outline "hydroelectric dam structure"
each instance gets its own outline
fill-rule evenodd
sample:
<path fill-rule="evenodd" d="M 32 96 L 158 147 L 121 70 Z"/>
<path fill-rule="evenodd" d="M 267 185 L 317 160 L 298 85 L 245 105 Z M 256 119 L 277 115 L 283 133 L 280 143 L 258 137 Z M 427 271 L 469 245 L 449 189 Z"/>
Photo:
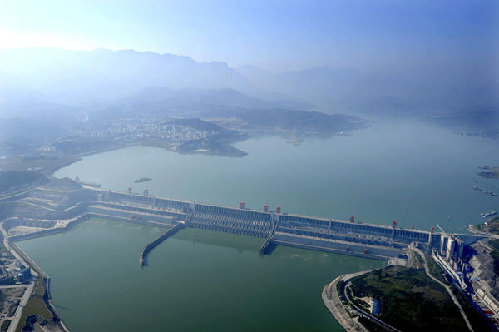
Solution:
<path fill-rule="evenodd" d="M 87 196 L 92 197 L 86 203 L 87 216 L 97 216 L 165 226 L 181 225 L 181 228 L 189 227 L 257 237 L 264 239 L 260 248 L 260 254 L 270 254 L 276 245 L 280 245 L 381 259 L 404 258 L 409 244 L 429 252 L 434 249 L 444 256 L 449 255 L 457 256 L 462 255 L 463 247 L 472 243 L 481 238 L 480 236 L 464 234 L 450 235 L 443 232 L 435 232 L 433 228 L 429 231 L 398 228 L 395 221 L 392 225 L 372 224 L 354 221 L 353 217 L 349 221 L 284 213 L 278 207 L 272 212 L 266 204 L 262 210 L 248 209 L 242 201 L 239 207 L 229 207 L 191 201 L 171 199 L 148 195 L 147 191 L 142 194 L 120 192 L 85 186 Z M 154 247 L 169 236 L 162 236 L 161 241 L 156 240 L 150 244 Z M 146 247 L 147 254 L 151 248 Z"/>

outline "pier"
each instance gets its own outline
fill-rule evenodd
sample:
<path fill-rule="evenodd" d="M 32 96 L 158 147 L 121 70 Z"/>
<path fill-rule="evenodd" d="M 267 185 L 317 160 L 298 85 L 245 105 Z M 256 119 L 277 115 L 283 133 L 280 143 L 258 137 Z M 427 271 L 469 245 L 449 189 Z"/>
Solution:
<path fill-rule="evenodd" d="M 273 249 L 274 249 L 276 244 L 273 240 L 273 234 L 271 234 L 265 241 L 262 245 L 259 250 L 260 255 L 266 255 L 270 254 Z"/>
<path fill-rule="evenodd" d="M 168 238 L 169 237 L 173 235 L 179 230 L 183 228 L 184 228 L 184 224 L 180 223 L 178 223 L 170 229 L 168 230 L 156 239 L 150 243 L 145 247 L 141 253 L 140 260 L 140 266 L 142 267 L 147 266 L 147 257 L 152 250 L 158 245 Z"/>

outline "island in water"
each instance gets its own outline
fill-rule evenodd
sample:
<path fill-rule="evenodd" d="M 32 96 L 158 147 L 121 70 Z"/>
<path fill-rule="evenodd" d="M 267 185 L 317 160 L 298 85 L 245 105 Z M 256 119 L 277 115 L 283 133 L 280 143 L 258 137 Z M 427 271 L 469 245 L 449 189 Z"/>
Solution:
<path fill-rule="evenodd" d="M 153 179 L 146 177 L 141 177 L 141 178 L 134 181 L 136 183 L 140 183 L 150 181 Z"/>
<path fill-rule="evenodd" d="M 499 179 L 499 166 L 483 166 L 481 167 L 478 168 L 482 171 L 476 173 L 481 177 L 489 179 Z"/>

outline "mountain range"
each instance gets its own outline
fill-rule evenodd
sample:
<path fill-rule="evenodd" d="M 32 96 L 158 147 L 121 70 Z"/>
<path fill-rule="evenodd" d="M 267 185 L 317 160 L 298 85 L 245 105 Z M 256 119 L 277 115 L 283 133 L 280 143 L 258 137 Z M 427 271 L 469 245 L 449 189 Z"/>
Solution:
<path fill-rule="evenodd" d="M 317 110 L 327 113 L 361 113 L 374 115 L 432 117 L 455 112 L 472 112 L 484 109 L 496 109 L 499 104 L 498 77 L 492 69 L 478 63 L 445 61 L 403 68 L 398 67 L 365 69 L 355 68 L 334 68 L 327 66 L 275 73 L 252 66 L 246 66 L 234 68 L 223 62 L 198 62 L 189 57 L 129 50 L 113 51 L 102 49 L 91 51 L 79 51 L 42 48 L 0 50 L 0 117 L 17 116 L 22 113 L 43 113 L 70 109 L 84 111 L 137 102 L 153 105 L 168 99 L 170 105 L 186 108 L 186 99 L 190 104 L 265 108 L 269 107 Z"/>

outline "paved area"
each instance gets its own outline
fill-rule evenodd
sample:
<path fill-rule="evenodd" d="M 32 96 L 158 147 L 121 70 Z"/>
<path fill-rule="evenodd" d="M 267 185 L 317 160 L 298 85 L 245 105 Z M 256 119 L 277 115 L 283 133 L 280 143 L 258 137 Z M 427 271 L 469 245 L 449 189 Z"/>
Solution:
<path fill-rule="evenodd" d="M 11 318 L 11 323 L 7 331 L 10 332 L 14 332 L 16 329 L 20 321 L 22 315 L 22 311 L 24 307 L 27 303 L 33 292 L 35 285 L 35 281 L 31 281 L 26 290 L 21 298 L 20 302 L 15 313 Z M 24 266 L 29 266 L 23 258 L 14 250 L 12 248 L 8 240 L 7 234 L 3 227 L 3 223 L 0 223 L 0 230 L 3 236 L 3 244 L 7 250 L 9 250 L 15 258 L 21 262 Z M 35 271 L 33 271 L 33 275 L 37 275 Z M 26 287 L 26 285 L 22 285 L 22 287 Z"/>

